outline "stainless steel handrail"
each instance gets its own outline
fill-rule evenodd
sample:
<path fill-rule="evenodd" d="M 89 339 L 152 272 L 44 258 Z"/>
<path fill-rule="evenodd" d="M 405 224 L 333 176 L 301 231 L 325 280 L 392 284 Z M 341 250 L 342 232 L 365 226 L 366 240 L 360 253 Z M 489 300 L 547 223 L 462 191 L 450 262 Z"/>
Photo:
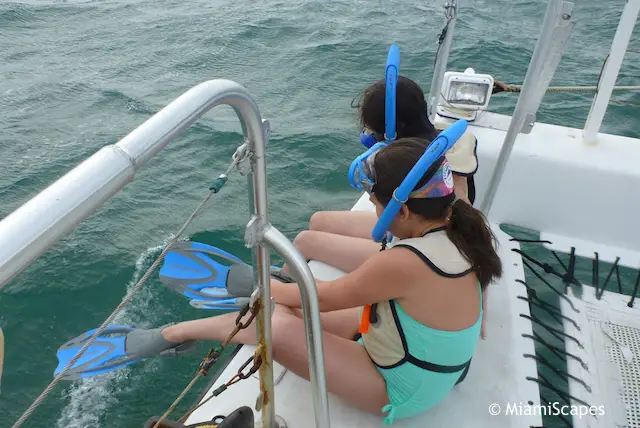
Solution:
<path fill-rule="evenodd" d="M 640 13 L 640 0 L 626 0 L 611 46 L 608 58 L 607 58 L 598 82 L 598 86 L 583 131 L 583 138 L 585 143 L 594 144 L 598 142 L 598 134 L 611 99 L 612 92 L 617 80 L 622 63 L 631 37 L 632 37 L 638 16 Z"/>
<path fill-rule="evenodd" d="M 437 51 L 430 90 L 427 105 L 429 121 L 433 124 L 437 113 L 438 102 L 441 96 L 442 85 L 444 80 L 444 76 L 447 68 L 448 60 L 451 49 L 454 29 L 456 24 L 459 5 L 457 4 L 457 0 L 446 0 L 444 5 L 445 13 L 445 30 L 444 38 Z"/>
<path fill-rule="evenodd" d="M 529 132 L 536 121 L 536 114 L 543 98 L 555 72 L 575 24 L 571 19 L 573 7 L 573 2 L 561 0 L 549 0 L 539 38 L 534 51 L 523 83 L 522 90 L 513 113 L 503 144 L 480 208 L 484 215 L 488 216 L 518 134 L 522 132 Z"/>
<path fill-rule="evenodd" d="M 264 383 L 273 378 L 271 359 L 271 306 L 268 302 L 270 294 L 270 261 L 268 245 L 272 245 L 293 269 L 300 288 L 305 320 L 311 378 L 317 424 L 319 428 L 329 427 L 329 417 L 322 342 L 322 334 L 315 281 L 306 263 L 300 263 L 300 255 L 292 244 L 270 225 L 268 216 L 265 149 L 267 141 L 267 134 L 258 107 L 247 90 L 236 82 L 221 79 L 207 81 L 190 89 L 117 143 L 103 148 L 6 217 L 0 223 L 0 289 L 44 252 L 134 179 L 135 172 L 170 143 L 178 135 L 215 106 L 223 104 L 233 107 L 239 117 L 245 138 L 250 145 L 252 170 L 248 177 L 251 192 L 249 199 L 253 214 L 246 231 L 257 226 L 261 232 L 253 246 L 254 275 L 264 298 L 261 319 L 258 325 L 260 335 L 267 338 L 267 362 L 261 373 Z M 267 387 L 268 400 L 263 409 L 263 426 L 271 428 L 275 423 L 275 400 L 272 380 Z"/>

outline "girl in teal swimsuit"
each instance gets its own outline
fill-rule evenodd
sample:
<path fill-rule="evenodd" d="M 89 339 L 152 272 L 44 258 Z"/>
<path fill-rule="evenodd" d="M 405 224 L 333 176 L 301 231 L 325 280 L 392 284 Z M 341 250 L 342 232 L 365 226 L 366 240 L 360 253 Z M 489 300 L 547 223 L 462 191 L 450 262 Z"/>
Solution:
<path fill-rule="evenodd" d="M 502 271 L 501 262 L 494 248 L 495 239 L 484 217 L 469 204 L 459 200 L 455 194 L 451 166 L 444 155 L 426 171 L 394 217 L 388 229 L 394 237 L 384 250 L 375 252 L 354 249 L 350 258 L 351 268 L 338 266 L 350 273 L 333 281 L 317 281 L 322 324 L 327 387 L 330 392 L 359 408 L 385 417 L 384 424 L 422 413 L 441 402 L 466 375 L 479 338 L 483 311 L 482 292 Z M 369 194 L 379 218 L 403 181 L 430 144 L 427 139 L 401 138 L 388 145 L 377 145 L 358 158 L 358 180 Z M 125 334 L 117 355 L 132 360 L 169 353 L 182 353 L 197 340 L 225 340 L 236 327 L 236 312 L 148 330 L 135 329 Z M 298 375 L 308 379 L 309 374 L 304 323 L 302 318 L 300 293 L 296 284 L 271 280 L 271 293 L 277 303 L 272 319 L 272 343 L 274 359 Z M 250 297 L 253 277 L 230 269 L 224 278 L 226 291 L 238 293 L 233 297 Z M 93 376 L 100 362 L 92 358 L 78 363 L 73 376 Z M 256 344 L 255 328 L 237 331 L 231 343 Z M 86 333 L 62 346 L 66 350 L 88 337 Z M 204 263 L 207 254 L 189 255 Z"/>
<path fill-rule="evenodd" d="M 481 290 L 502 274 L 501 262 L 494 248 L 494 237 L 484 217 L 470 205 L 457 199 L 454 193 L 450 167 L 443 156 L 425 174 L 390 226 L 394 238 L 385 250 L 374 254 L 361 254 L 361 264 L 346 275 L 333 281 L 317 281 L 322 322 L 327 384 L 329 391 L 357 407 L 385 417 L 384 424 L 391 424 L 395 419 L 420 414 L 442 401 L 466 373 L 480 335 L 480 321 L 482 317 Z M 272 280 L 271 291 L 277 303 L 272 322 L 273 352 L 277 361 L 298 375 L 308 379 L 308 365 L 304 326 L 300 309 L 301 301 L 297 285 Z M 417 139 L 400 139 L 369 157 L 367 174 L 375 184 L 368 191 L 379 216 L 407 174 L 424 152 L 429 141 Z M 209 318 L 185 322 L 164 328 L 160 333 L 167 347 L 194 340 L 224 340 L 235 325 L 236 312 Z M 254 344 L 256 340 L 253 327 L 240 331 L 234 338 L 235 343 Z M 357 341 L 352 340 L 358 331 L 362 337 Z"/>

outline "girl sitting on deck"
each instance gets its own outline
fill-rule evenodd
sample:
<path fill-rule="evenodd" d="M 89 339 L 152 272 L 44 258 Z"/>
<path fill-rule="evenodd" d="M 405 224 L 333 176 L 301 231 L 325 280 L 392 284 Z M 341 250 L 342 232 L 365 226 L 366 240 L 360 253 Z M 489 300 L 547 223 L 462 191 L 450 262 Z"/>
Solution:
<path fill-rule="evenodd" d="M 384 424 L 391 424 L 396 419 L 420 414 L 442 401 L 465 374 L 479 339 L 482 314 L 482 290 L 502 273 L 501 262 L 494 248 L 495 238 L 482 214 L 455 195 L 449 162 L 442 156 L 424 175 L 388 229 L 395 236 L 386 249 L 370 253 L 354 252 L 348 266 L 342 266 L 350 273 L 333 281 L 318 281 L 318 294 L 321 313 L 328 390 L 361 409 L 385 416 Z M 298 375 L 308 379 L 308 362 L 300 295 L 297 285 L 272 280 L 271 292 L 277 303 L 272 320 L 273 351 L 275 360 Z M 425 151 L 430 141 L 414 138 L 402 138 L 369 156 L 364 172 L 373 184 L 367 191 L 379 217 L 392 198 L 392 194 Z M 184 322 L 154 331 L 163 348 L 170 349 L 198 340 L 224 340 L 235 327 L 236 312 L 208 318 Z M 232 343 L 256 344 L 255 329 L 249 328 L 239 331 Z M 359 331 L 361 338 L 353 341 Z"/>
<path fill-rule="evenodd" d="M 320 211 L 313 214 L 309 222 L 309 229 L 299 233 L 293 243 L 306 260 L 320 261 L 347 272 L 354 270 L 364 259 L 377 253 L 381 247 L 371 239 L 372 230 L 377 220 L 376 213 L 368 211 L 350 211 Z M 399 138 L 416 137 L 432 141 L 439 133 L 429 120 L 423 91 L 417 82 L 399 75 L 396 90 L 396 100 L 397 134 Z M 476 139 L 468 130 L 463 136 L 445 155 L 452 171 L 455 192 L 460 199 L 473 204 L 475 197 L 474 175 L 478 166 L 476 155 Z M 378 141 L 384 141 L 385 121 L 385 107 L 386 85 L 385 80 L 380 80 L 365 89 L 358 105 L 361 126 L 365 129 L 361 138 L 372 138 Z M 483 316 L 482 335 L 483 336 L 486 311 Z M 482 303 L 486 308 L 486 297 Z"/>

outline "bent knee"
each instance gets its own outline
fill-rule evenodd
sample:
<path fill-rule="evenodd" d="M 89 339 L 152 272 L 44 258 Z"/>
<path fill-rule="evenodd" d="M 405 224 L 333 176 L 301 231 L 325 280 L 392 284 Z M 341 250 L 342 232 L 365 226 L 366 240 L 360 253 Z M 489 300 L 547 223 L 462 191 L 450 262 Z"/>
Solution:
<path fill-rule="evenodd" d="M 311 230 L 302 230 L 296 237 L 293 242 L 294 245 L 303 256 L 307 260 L 313 258 L 313 251 L 314 243 L 316 240 L 316 232 Z"/>
<path fill-rule="evenodd" d="M 313 231 L 326 231 L 330 228 L 331 222 L 331 216 L 332 216 L 330 211 L 318 211 L 313 214 L 310 219 L 309 224 L 309 229 Z"/>
<path fill-rule="evenodd" d="M 292 351 L 292 345 L 297 339 L 301 339 L 304 344 L 304 327 L 303 320 L 295 315 L 290 308 L 276 304 L 276 310 L 272 317 L 272 335 L 274 358 L 278 358 L 277 354 L 285 350 Z"/>

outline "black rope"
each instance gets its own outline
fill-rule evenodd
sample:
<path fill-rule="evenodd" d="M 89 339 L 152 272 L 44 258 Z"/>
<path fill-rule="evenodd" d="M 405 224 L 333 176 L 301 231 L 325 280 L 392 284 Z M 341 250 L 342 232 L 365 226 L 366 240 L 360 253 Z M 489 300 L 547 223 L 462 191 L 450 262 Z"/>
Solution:
<path fill-rule="evenodd" d="M 575 312 L 580 313 L 580 311 L 576 308 L 571 300 L 563 293 L 558 290 L 554 287 L 539 274 L 533 269 L 533 267 L 523 260 L 524 265 L 531 270 L 538 279 L 539 279 L 561 298 L 565 300 L 571 307 Z M 522 280 L 516 279 L 516 282 L 518 282 L 528 287 Z"/>
<path fill-rule="evenodd" d="M 539 324 L 548 331 L 552 335 L 557 339 L 560 341 L 563 341 L 563 339 L 557 335 L 558 334 L 554 331 L 548 329 L 550 328 L 544 324 L 537 322 Z M 519 315 L 522 317 L 528 319 L 531 321 L 533 321 L 532 317 L 522 314 Z"/>
<path fill-rule="evenodd" d="M 563 275 L 556 272 L 550 264 L 546 263 L 542 263 L 520 250 L 515 248 L 511 250 L 517 253 L 531 262 L 542 268 L 545 272 L 546 273 L 552 274 L 562 278 Z"/>
<path fill-rule="evenodd" d="M 555 393 L 558 398 L 559 398 L 558 402 L 563 401 L 569 404 L 569 400 L 566 396 L 566 392 L 554 387 L 555 388 L 549 388 L 551 392 Z M 553 386 L 553 385 L 544 375 L 540 374 L 538 376 L 541 382 L 542 381 L 542 385 L 545 386 L 549 385 Z M 565 382 L 566 384 L 566 379 Z"/>
<path fill-rule="evenodd" d="M 535 294 L 535 297 L 538 302 L 541 302 L 538 304 L 544 305 L 547 311 L 554 311 L 552 312 L 559 315 L 563 315 L 561 309 L 553 304 L 545 301 L 539 298 L 535 289 L 531 289 L 530 291 Z"/>
<path fill-rule="evenodd" d="M 549 380 L 542 375 L 540 373 L 539 378 L 541 379 L 548 385 L 544 385 L 546 386 L 553 391 L 562 399 L 568 404 L 569 404 L 571 399 L 577 402 L 586 406 L 590 407 L 590 405 L 586 402 L 579 399 L 573 396 L 569 393 L 565 391 L 561 391 L 556 388 L 552 388 L 548 386 L 550 385 L 553 386 Z"/>
<path fill-rule="evenodd" d="M 616 257 L 616 259 L 606 278 L 604 283 L 600 289 L 599 292 L 599 296 L 596 292 L 596 296 L 598 300 L 601 298 L 615 269 L 618 264 L 620 257 Z"/>
<path fill-rule="evenodd" d="M 523 285 L 527 288 L 527 293 L 529 297 L 533 297 L 534 298 L 547 308 L 556 312 L 557 314 L 562 315 L 562 312 L 560 308 L 552 304 L 541 299 L 537 296 L 537 291 L 526 283 L 523 281 L 518 279 L 515 281 Z"/>
<path fill-rule="evenodd" d="M 539 373 L 539 378 L 526 377 L 526 381 L 527 380 L 538 383 L 538 384 L 543 386 L 554 392 L 561 398 L 569 404 L 569 398 L 573 400 L 588 407 L 590 406 L 588 403 L 560 390 L 552 384 Z"/>
<path fill-rule="evenodd" d="M 448 30 L 449 24 L 449 19 L 439 35 L 438 36 L 437 44 L 438 44 L 436 52 L 434 58 L 434 71 L 436 66 L 439 53 L 441 46 L 446 36 Z"/>
<path fill-rule="evenodd" d="M 563 332 L 553 327 L 547 325 L 536 317 L 532 315 L 531 316 L 523 314 L 518 314 L 522 317 L 534 322 L 547 330 L 551 334 L 559 340 L 561 341 L 564 340 L 556 335 L 559 334 L 574 341 L 580 348 L 580 349 L 584 349 L 584 347 L 579 340 L 574 337 Z"/>
<path fill-rule="evenodd" d="M 560 359 L 565 360 L 564 356 L 571 357 L 577 361 L 581 364 L 582 368 L 588 371 L 588 367 L 586 363 L 579 357 L 569 352 L 554 345 L 549 344 L 545 341 L 534 331 L 533 336 L 528 334 L 522 334 L 522 337 L 528 338 L 532 340 L 545 346 Z"/>
<path fill-rule="evenodd" d="M 632 293 L 631 298 L 627 305 L 628 307 L 632 308 L 640 285 L 640 270 L 638 270 L 638 274 L 636 280 L 633 292 Z"/>
<path fill-rule="evenodd" d="M 552 243 L 551 241 L 545 240 L 538 240 L 519 238 L 513 238 L 509 239 L 510 242 L 529 243 L 546 243 L 551 245 Z"/>
<path fill-rule="evenodd" d="M 575 247 L 571 247 L 571 250 L 569 255 L 569 259 L 568 268 L 563 262 L 555 251 L 551 251 L 556 260 L 561 266 L 565 272 L 563 280 L 564 284 L 574 284 L 579 286 L 583 286 L 575 277 L 575 263 L 576 259 L 575 252 Z"/>
<path fill-rule="evenodd" d="M 566 274 L 566 279 L 565 283 L 568 284 L 573 283 L 571 284 L 581 285 L 576 279 L 574 275 L 575 271 L 576 256 L 575 255 L 575 247 L 571 247 L 571 250 L 569 256 L 568 268 L 565 268 Z"/>
<path fill-rule="evenodd" d="M 563 374 L 568 378 L 570 378 L 583 385 L 586 390 L 590 393 L 592 392 L 592 389 L 582 380 L 573 375 L 570 374 L 566 371 L 553 367 L 544 357 L 535 355 L 527 354 L 522 354 L 526 358 L 531 358 L 547 367 L 557 374 L 561 378 Z"/>
<path fill-rule="evenodd" d="M 554 275 L 561 279 L 565 282 L 569 283 L 573 283 L 577 285 L 582 285 L 568 272 L 562 274 L 556 271 L 551 265 L 547 263 L 543 263 L 530 256 L 522 251 L 517 249 L 512 249 L 512 250 L 536 265 L 543 269 L 546 273 Z"/>
<path fill-rule="evenodd" d="M 581 332 L 581 330 L 577 323 L 573 319 L 569 318 L 564 315 L 555 313 L 545 306 L 549 305 L 548 304 L 535 296 L 538 301 L 538 303 L 523 296 L 517 296 L 518 299 L 524 300 L 537 307 L 543 310 L 549 314 L 560 324 L 562 324 L 562 319 L 566 319 L 568 322 L 572 323 L 577 330 Z M 536 290 L 531 290 L 534 291 Z"/>
<path fill-rule="evenodd" d="M 555 251 L 552 250 L 551 252 L 556 259 L 556 260 L 563 268 L 563 269 L 567 270 L 567 268 Z"/>
<path fill-rule="evenodd" d="M 560 413 L 557 414 L 558 418 L 564 422 L 567 427 L 572 428 L 573 426 L 571 422 L 563 415 Z M 551 401 L 546 399 L 541 393 L 540 397 L 541 395 L 542 400 L 548 403 L 552 402 Z"/>
<path fill-rule="evenodd" d="M 619 265 L 616 264 L 615 268 L 616 272 L 616 277 L 618 285 L 618 293 L 621 294 L 623 293 L 622 289 L 622 285 L 619 268 Z"/>
<path fill-rule="evenodd" d="M 593 272 L 592 279 L 593 284 L 595 288 L 595 295 L 598 300 L 600 299 L 600 298 L 598 294 L 599 286 L 599 256 L 598 252 L 594 252 L 594 256 L 592 272 Z"/>

